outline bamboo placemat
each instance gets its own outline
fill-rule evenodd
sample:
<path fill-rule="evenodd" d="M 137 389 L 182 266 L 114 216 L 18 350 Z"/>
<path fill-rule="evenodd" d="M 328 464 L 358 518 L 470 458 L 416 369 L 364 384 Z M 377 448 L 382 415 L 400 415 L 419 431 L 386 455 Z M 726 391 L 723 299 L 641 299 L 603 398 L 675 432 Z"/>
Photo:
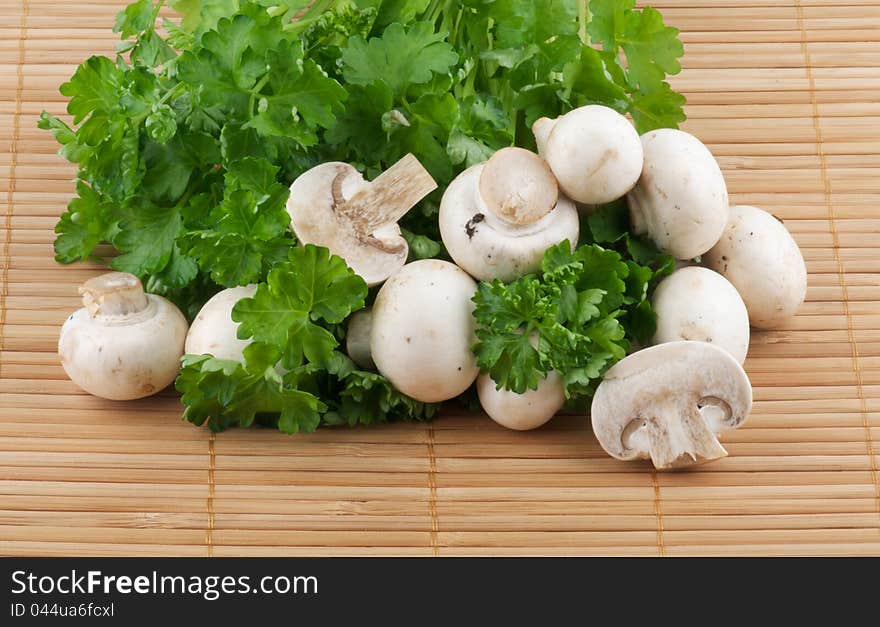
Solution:
<path fill-rule="evenodd" d="M 66 379 L 55 354 L 58 330 L 66 315 L 79 306 L 75 286 L 100 269 L 93 265 L 57 266 L 52 257 L 53 226 L 71 194 L 73 170 L 55 155 L 55 141 L 35 127 L 40 110 L 63 114 L 65 104 L 57 87 L 91 53 L 111 54 L 117 38 L 109 31 L 123 0 L 4 0 L 0 5 L 0 205 L 4 220 L 0 244 L 0 554 L 13 555 L 735 555 L 880 555 L 880 251 L 880 5 L 874 0 L 656 0 L 667 22 L 682 29 L 686 48 L 683 73 L 671 82 L 689 97 L 687 129 L 702 138 L 720 159 L 734 202 L 764 206 L 782 218 L 802 246 L 810 274 L 808 298 L 798 317 L 780 331 L 755 333 L 746 367 L 754 383 L 756 403 L 748 426 L 725 437 L 730 457 L 691 472 L 657 474 L 644 464 L 624 464 L 605 457 L 582 417 L 562 417 L 536 433 L 509 433 L 482 416 L 447 415 L 432 424 L 324 432 L 289 438 L 273 431 L 247 430 L 214 435 L 180 421 L 180 405 L 172 394 L 124 405 L 88 397 Z"/>

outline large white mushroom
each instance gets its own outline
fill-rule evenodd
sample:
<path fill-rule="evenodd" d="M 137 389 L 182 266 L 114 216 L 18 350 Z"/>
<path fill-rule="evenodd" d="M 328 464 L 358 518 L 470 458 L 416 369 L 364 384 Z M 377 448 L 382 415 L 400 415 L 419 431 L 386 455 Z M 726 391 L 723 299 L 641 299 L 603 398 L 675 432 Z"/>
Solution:
<path fill-rule="evenodd" d="M 348 163 L 328 162 L 312 168 L 297 178 L 291 186 L 287 206 L 292 228 L 300 243 L 323 246 L 340 257 L 371 286 L 380 284 L 405 264 L 409 248 L 396 222 L 438 185 L 413 155 L 408 154 L 371 182 L 366 182 L 360 172 Z"/>
<path fill-rule="evenodd" d="M 644 134 L 641 139 L 644 151 L 644 163 L 642 173 L 636 185 L 627 196 L 634 231 L 638 234 L 646 234 L 661 250 L 679 259 L 691 259 L 702 255 L 718 242 L 728 220 L 728 195 L 721 169 L 708 148 L 692 135 L 676 129 L 659 129 Z"/>
<path fill-rule="evenodd" d="M 745 304 L 734 286 L 721 275 L 707 268 L 693 266 L 679 269 L 661 281 L 654 292 L 652 304 L 657 316 L 657 327 L 653 340 L 655 344 L 679 340 L 692 340 L 712 343 L 726 350 L 740 363 L 744 362 L 748 351 L 750 335 L 749 319 Z"/>
<path fill-rule="evenodd" d="M 598 387 L 591 406 L 591 420 L 594 433 L 603 449 L 611 456 L 621 460 L 651 459 L 656 468 L 665 469 L 688 466 L 724 457 L 728 454 L 716 436 L 725 431 L 739 427 L 750 413 L 752 401 L 751 385 L 740 364 L 725 350 L 705 342 L 678 341 L 658 345 L 634 353 L 611 367 Z"/>
<path fill-rule="evenodd" d="M 178 374 L 187 328 L 186 319 L 172 303 L 159 296 L 145 293 L 138 278 L 128 273 L 112 272 L 90 279 L 79 288 L 84 307 L 73 313 L 62 326 L 58 344 L 58 350 L 63 368 L 74 383 L 92 395 L 113 400 L 130 400 L 152 395 L 169 385 Z"/>
<path fill-rule="evenodd" d="M 496 423 L 513 430 L 528 430 L 535 429 L 545 424 L 561 409 L 565 402 L 563 378 L 556 372 L 550 371 L 545 379 L 541 379 L 536 390 L 528 390 L 521 394 L 508 390 L 498 390 L 495 381 L 488 375 L 481 375 L 477 380 L 477 392 L 482 408 Z"/>
<path fill-rule="evenodd" d="M 575 247 L 578 238 L 579 224 L 577 209 L 571 201 L 559 194 L 556 180 L 546 162 L 536 154 L 521 148 L 509 147 L 497 151 L 487 162 L 473 166 L 463 172 L 449 185 L 442 198 L 439 216 L 441 236 L 450 255 L 460 267 L 477 279 L 510 281 L 538 269 L 546 249 L 567 239 Z"/>
<path fill-rule="evenodd" d="M 763 329 L 775 329 L 795 314 L 805 298 L 807 286 L 807 272 L 804 260 L 798 245 L 781 221 L 765 211 L 751 206 L 735 206 L 730 208 L 730 220 L 720 240 L 702 259 L 705 264 L 726 277 L 737 289 L 745 303 L 751 323 L 755 327 Z"/>
<path fill-rule="evenodd" d="M 642 171 L 643 161 L 643 150 L 638 133 L 629 121 L 613 109 L 599 105 L 589 105 L 572 110 L 556 119 L 540 118 L 532 126 L 539 153 L 549 164 L 563 192 L 570 198 L 580 203 L 591 205 L 607 203 L 622 197 L 633 188 Z"/>
<path fill-rule="evenodd" d="M 216 294 L 206 302 L 193 321 L 186 338 L 185 349 L 187 354 L 210 354 L 216 358 L 244 362 L 243 351 L 253 340 L 249 339 L 245 340 L 237 338 L 238 323 L 232 320 L 231 314 L 234 306 L 240 299 L 253 297 L 256 291 L 256 285 L 228 288 Z"/>
<path fill-rule="evenodd" d="M 437 402 L 454 398 L 466 390 L 478 376 L 478 369 L 471 347 L 475 341 L 475 323 L 472 314 L 474 304 L 471 300 L 477 287 L 473 279 L 457 266 L 445 261 L 430 259 L 407 264 L 381 287 L 373 306 L 370 342 L 373 359 L 380 373 L 404 394 L 422 402 Z"/>

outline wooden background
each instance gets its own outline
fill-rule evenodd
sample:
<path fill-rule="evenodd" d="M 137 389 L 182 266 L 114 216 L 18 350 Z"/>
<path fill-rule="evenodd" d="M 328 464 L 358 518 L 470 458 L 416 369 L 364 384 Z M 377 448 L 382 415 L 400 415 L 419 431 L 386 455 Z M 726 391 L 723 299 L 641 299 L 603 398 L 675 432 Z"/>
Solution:
<path fill-rule="evenodd" d="M 123 405 L 86 396 L 65 378 L 55 352 L 59 325 L 78 304 L 76 285 L 99 269 L 93 265 L 57 266 L 52 257 L 53 226 L 71 194 L 73 170 L 57 156 L 54 140 L 35 126 L 41 109 L 63 114 L 65 104 L 57 86 L 91 53 L 112 53 L 116 39 L 110 30 L 122 0 L 1 0 L 0 13 L 0 348 L 0 555 L 52 555 L 880 555 L 880 206 L 880 4 L 871 0 L 657 0 L 667 22 L 681 28 L 686 46 L 683 73 L 671 82 L 689 97 L 687 130 L 701 137 L 719 158 L 734 202 L 759 205 L 781 216 L 802 246 L 810 274 L 808 298 L 799 316 L 782 330 L 755 334 L 746 367 L 755 387 L 756 406 L 747 427 L 725 438 L 731 457 L 691 472 L 656 474 L 648 465 L 619 463 L 603 455 L 582 416 L 559 418 L 537 433 L 509 433 L 482 416 L 445 416 L 431 425 L 328 431 L 290 438 L 271 431 L 250 430 L 216 435 L 181 422 L 178 400 L 171 394 Z"/>

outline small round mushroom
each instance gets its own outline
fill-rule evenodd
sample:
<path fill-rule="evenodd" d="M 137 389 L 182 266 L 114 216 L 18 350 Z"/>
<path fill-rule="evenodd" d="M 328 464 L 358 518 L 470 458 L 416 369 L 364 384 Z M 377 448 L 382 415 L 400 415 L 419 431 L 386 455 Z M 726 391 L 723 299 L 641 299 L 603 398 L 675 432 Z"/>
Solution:
<path fill-rule="evenodd" d="M 556 181 L 546 162 L 536 154 L 521 148 L 509 147 L 497 151 L 487 162 L 470 167 L 453 180 L 442 197 L 439 215 L 439 224 L 443 242 L 454 261 L 463 269 L 477 279 L 510 281 L 538 269 L 546 249 L 567 239 L 575 247 L 578 238 L 579 224 L 577 209 L 571 201 L 559 195 Z"/>
<path fill-rule="evenodd" d="M 660 250 L 682 260 L 695 258 L 703 254 L 718 242 L 728 220 L 728 195 L 721 169 L 708 148 L 692 135 L 676 129 L 659 129 L 644 134 L 641 139 L 644 151 L 644 163 L 642 173 L 637 184 L 627 196 L 633 228 L 636 234 L 645 234 L 654 241 Z"/>
<path fill-rule="evenodd" d="M 692 340 L 712 343 L 726 350 L 740 363 L 744 363 L 749 346 L 750 332 L 748 313 L 742 299 L 734 286 L 721 275 L 706 268 L 693 266 L 679 269 L 661 281 L 653 295 L 653 308 L 657 315 L 657 329 L 652 342 L 657 344 L 679 340 Z"/>
<path fill-rule="evenodd" d="M 370 183 L 350 164 L 339 162 L 324 163 L 309 170 L 296 179 L 290 188 L 287 210 L 291 218 L 291 226 L 301 244 L 313 244 L 326 247 L 341 258 L 371 286 L 380 284 L 405 264 L 408 254 L 408 245 L 397 224 L 398 220 L 438 185 L 414 156 L 409 154 Z"/>
<path fill-rule="evenodd" d="M 574 201 L 589 205 L 604 204 L 620 198 L 632 189 L 642 172 L 643 150 L 638 133 L 629 121 L 613 109 L 599 105 L 588 105 L 573 110 L 555 119 L 539 118 L 532 127 L 540 154 L 547 160 L 563 192 Z"/>
<path fill-rule="evenodd" d="M 536 390 L 528 390 L 521 395 L 509 390 L 498 390 L 495 381 L 488 375 L 481 375 L 477 380 L 477 393 L 483 409 L 496 423 L 513 430 L 529 430 L 538 428 L 548 422 L 562 407 L 565 401 L 563 379 L 556 371 L 550 371 L 546 378 L 540 381 Z"/>
<path fill-rule="evenodd" d="M 252 284 L 247 286 L 229 288 L 221 291 L 208 300 L 194 319 L 186 338 L 185 349 L 187 354 L 201 355 L 209 354 L 218 359 L 230 360 L 244 362 L 243 351 L 253 340 L 249 339 L 244 340 L 237 337 L 238 323 L 232 320 L 231 313 L 234 306 L 240 299 L 253 297 L 257 286 Z"/>
<path fill-rule="evenodd" d="M 372 357 L 370 338 L 372 327 L 372 309 L 364 309 L 356 312 L 349 318 L 346 336 L 346 352 L 356 365 L 366 370 L 375 370 L 376 367 Z"/>
<path fill-rule="evenodd" d="M 178 374 L 188 322 L 174 304 L 159 296 L 145 293 L 138 278 L 128 273 L 112 272 L 88 280 L 79 288 L 84 307 L 73 313 L 61 328 L 58 350 L 64 370 L 75 384 L 92 395 L 113 400 L 131 400 L 152 395 L 168 386 Z"/>
<path fill-rule="evenodd" d="M 651 459 L 657 469 L 684 467 L 724 457 L 728 454 L 715 435 L 741 426 L 751 411 L 752 391 L 748 377 L 738 362 L 725 350 L 706 342 L 679 341 L 657 345 L 632 354 L 610 368 L 594 394 L 591 410 L 591 420 L 594 433 L 603 449 L 614 458 L 622 460 Z"/>
<path fill-rule="evenodd" d="M 766 329 L 777 328 L 794 315 L 805 299 L 807 286 L 807 272 L 804 260 L 798 245 L 781 221 L 765 211 L 751 206 L 735 206 L 730 208 L 730 220 L 720 240 L 703 258 L 703 263 L 726 277 L 737 289 L 745 303 L 751 323 L 755 328 Z"/>
<path fill-rule="evenodd" d="M 454 398 L 466 390 L 478 376 L 478 369 L 471 347 L 476 341 L 472 299 L 477 287 L 473 279 L 457 266 L 445 261 L 430 259 L 408 263 L 382 286 L 374 303 L 370 343 L 373 359 L 380 373 L 404 394 L 423 402 L 438 402 Z"/>

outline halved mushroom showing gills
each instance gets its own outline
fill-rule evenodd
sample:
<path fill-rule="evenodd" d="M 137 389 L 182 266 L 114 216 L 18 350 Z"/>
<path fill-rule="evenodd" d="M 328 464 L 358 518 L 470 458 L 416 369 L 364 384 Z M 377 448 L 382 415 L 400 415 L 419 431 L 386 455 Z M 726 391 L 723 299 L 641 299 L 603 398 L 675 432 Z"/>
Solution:
<path fill-rule="evenodd" d="M 314 167 L 297 178 L 291 186 L 286 209 L 291 217 L 291 227 L 300 243 L 324 246 L 340 257 L 371 286 L 380 284 L 405 264 L 408 254 L 408 245 L 397 224 L 398 220 L 438 185 L 413 154 L 408 154 L 371 182 L 366 182 L 360 172 L 347 163 L 329 162 Z"/>
<path fill-rule="evenodd" d="M 709 461 L 727 456 L 727 452 L 716 437 L 719 433 L 740 427 L 750 413 L 752 401 L 752 389 L 746 374 L 738 362 L 725 350 L 704 342 L 676 341 L 645 349 L 626 357 L 607 372 L 592 401 L 591 418 L 594 433 L 602 447 L 611 456 L 621 460 L 651 459 L 657 469 L 679 468 Z"/>

